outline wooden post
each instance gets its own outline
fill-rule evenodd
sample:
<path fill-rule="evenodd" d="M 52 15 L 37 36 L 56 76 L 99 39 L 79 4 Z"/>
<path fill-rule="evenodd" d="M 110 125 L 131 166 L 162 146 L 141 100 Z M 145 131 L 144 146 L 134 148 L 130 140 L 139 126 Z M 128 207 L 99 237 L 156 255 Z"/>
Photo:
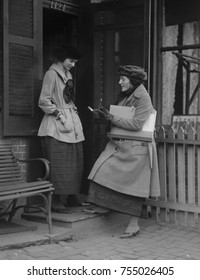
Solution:
<path fill-rule="evenodd" d="M 186 174 L 187 178 L 187 185 L 188 203 L 190 205 L 195 205 L 195 146 L 193 145 L 187 145 L 187 157 L 188 155 L 187 164 Z M 194 128 L 190 125 L 187 130 L 188 140 L 195 140 L 195 132 Z M 194 213 L 188 212 L 187 215 L 187 223 L 188 225 L 193 227 L 195 226 L 194 219 Z"/>
<path fill-rule="evenodd" d="M 163 201 L 167 201 L 167 187 L 166 176 L 167 172 L 166 161 L 166 143 L 164 142 L 158 144 L 157 153 L 158 151 L 158 156 L 159 174 L 160 178 L 161 194 L 159 199 Z M 167 222 L 167 209 L 165 208 L 160 208 L 160 220 L 163 221 Z M 165 139 L 166 137 L 165 128 L 162 126 L 161 125 L 158 131 L 158 139 Z"/>
<path fill-rule="evenodd" d="M 176 196 L 176 166 L 175 149 L 175 141 L 174 142 L 174 143 L 168 143 L 167 148 L 167 162 L 168 172 L 167 176 L 168 186 L 168 201 L 171 202 L 175 202 L 177 201 Z M 173 209 L 169 209 L 169 221 L 173 223 L 176 223 L 176 211 Z M 171 140 L 175 140 L 175 133 L 173 127 L 170 127 L 167 132 L 168 139 Z"/>
<path fill-rule="evenodd" d="M 177 173 L 178 179 L 177 177 L 178 189 L 178 202 L 184 204 L 186 203 L 186 191 L 185 172 L 185 160 L 186 162 L 185 155 L 185 144 L 183 143 L 181 144 L 177 144 L 177 167 L 178 171 Z M 186 216 L 185 211 L 177 211 L 177 223 L 179 224 L 186 225 Z M 178 132 L 177 139 L 179 140 L 183 140 L 185 139 L 185 135 L 184 131 L 182 127 L 179 127 Z"/>

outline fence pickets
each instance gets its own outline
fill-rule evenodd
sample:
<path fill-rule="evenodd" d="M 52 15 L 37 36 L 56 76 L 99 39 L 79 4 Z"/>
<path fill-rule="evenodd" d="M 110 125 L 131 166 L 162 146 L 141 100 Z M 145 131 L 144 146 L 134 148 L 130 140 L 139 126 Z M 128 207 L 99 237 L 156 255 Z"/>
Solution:
<path fill-rule="evenodd" d="M 159 198 L 151 198 L 146 200 L 146 210 L 151 217 L 160 221 L 169 222 L 182 225 L 196 227 L 200 227 L 200 123 L 198 122 L 195 127 L 192 123 L 186 127 L 180 127 L 176 129 L 172 126 L 165 128 L 161 126 L 156 129 L 155 138 L 157 145 L 157 150 L 159 170 L 161 190 L 161 194 Z"/>
<path fill-rule="evenodd" d="M 185 144 L 177 144 L 177 169 L 178 185 L 178 202 L 182 204 L 185 204 L 186 202 L 186 177 L 185 179 L 186 169 L 185 164 L 178 164 L 179 163 L 184 163 L 186 162 L 185 151 Z M 183 211 L 178 211 L 177 216 L 177 220 L 178 220 L 180 224 L 186 224 L 186 213 Z M 177 136 L 178 140 L 184 140 L 185 138 L 184 130 L 181 128 L 179 128 Z"/>

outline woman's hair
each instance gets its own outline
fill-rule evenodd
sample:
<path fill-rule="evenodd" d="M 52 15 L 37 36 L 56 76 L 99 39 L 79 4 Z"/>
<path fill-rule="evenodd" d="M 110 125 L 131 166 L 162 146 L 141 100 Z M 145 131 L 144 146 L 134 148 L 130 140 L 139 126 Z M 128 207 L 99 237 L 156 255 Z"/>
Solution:
<path fill-rule="evenodd" d="M 55 61 L 59 61 L 62 62 L 66 59 L 69 58 L 73 59 L 78 60 L 81 56 L 76 47 L 75 47 L 71 45 L 60 45 L 62 46 L 55 47 L 53 50 L 52 54 Z"/>

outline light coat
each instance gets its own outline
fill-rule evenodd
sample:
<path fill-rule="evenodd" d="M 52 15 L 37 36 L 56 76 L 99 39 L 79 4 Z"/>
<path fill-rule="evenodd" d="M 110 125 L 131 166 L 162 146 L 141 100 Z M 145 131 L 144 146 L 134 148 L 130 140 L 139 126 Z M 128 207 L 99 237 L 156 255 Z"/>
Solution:
<path fill-rule="evenodd" d="M 38 131 L 38 136 L 50 136 L 60 141 L 70 143 L 75 143 L 80 142 L 84 140 L 83 130 L 81 122 L 75 105 L 72 101 L 66 105 L 63 95 L 63 91 L 67 81 L 72 78 L 72 77 L 69 71 L 65 74 L 56 64 L 53 64 L 44 76 L 42 88 L 38 104 L 40 108 L 44 111 L 45 115 L 44 115 Z M 64 126 L 59 119 L 56 118 L 53 114 L 56 109 L 65 116 L 67 120 L 67 124 Z"/>
<path fill-rule="evenodd" d="M 156 146 L 154 141 L 149 145 L 143 141 L 136 141 L 121 139 L 111 139 L 108 143 L 105 149 L 95 163 L 90 173 L 88 178 L 101 185 L 116 191 L 126 194 L 146 198 L 150 196 L 155 197 L 160 196 L 160 188 L 157 159 Z M 113 117 L 112 124 L 125 129 L 138 131 L 142 129 L 143 124 L 154 110 L 151 101 L 150 97 L 143 85 L 140 85 L 128 98 L 124 98 L 118 105 L 122 106 L 135 107 L 135 114 L 133 119 L 126 119 L 116 116 Z"/>

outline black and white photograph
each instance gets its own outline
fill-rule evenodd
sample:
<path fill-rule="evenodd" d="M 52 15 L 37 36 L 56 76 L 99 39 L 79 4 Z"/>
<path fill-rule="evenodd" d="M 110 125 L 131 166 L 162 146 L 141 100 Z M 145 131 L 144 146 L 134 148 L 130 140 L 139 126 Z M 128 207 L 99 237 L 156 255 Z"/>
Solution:
<path fill-rule="evenodd" d="M 191 276 L 200 263 L 200 0 L 4 0 L 0 0 L 0 263 L 2 267 L 2 278 L 17 277 L 21 280 L 36 277 L 40 279 L 86 279 L 90 280 L 143 278 L 147 276 L 151 279 L 180 279 Z"/>

